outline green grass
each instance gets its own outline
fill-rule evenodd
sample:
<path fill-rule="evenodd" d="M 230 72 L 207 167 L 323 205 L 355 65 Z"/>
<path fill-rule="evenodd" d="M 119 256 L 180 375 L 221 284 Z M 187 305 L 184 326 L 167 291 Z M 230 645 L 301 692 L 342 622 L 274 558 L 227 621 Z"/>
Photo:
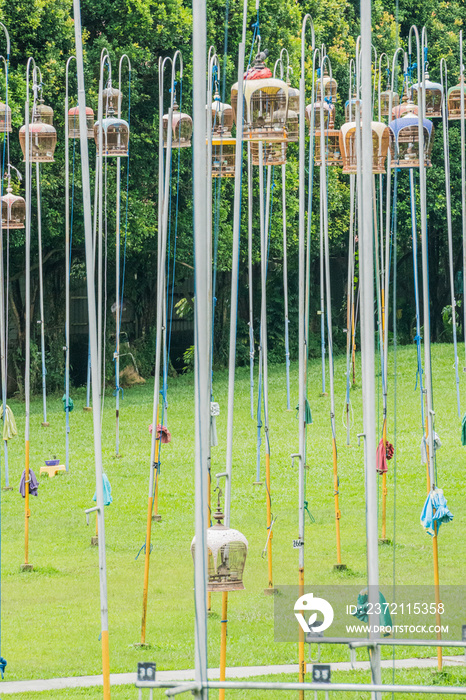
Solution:
<path fill-rule="evenodd" d="M 136 559 L 145 537 L 150 444 L 148 426 L 152 418 L 152 383 L 126 390 L 121 406 L 121 460 L 114 459 L 114 399 L 109 391 L 105 404 L 103 430 L 103 464 L 112 486 L 113 504 L 106 509 L 106 526 L 111 673 L 135 671 L 138 660 L 155 660 L 159 669 L 193 668 L 193 570 L 190 548 L 194 527 L 194 422 L 193 375 L 170 380 L 168 421 L 173 443 L 163 447 L 159 510 L 164 520 L 153 525 L 147 637 L 152 647 L 142 651 L 131 646 L 140 639 L 144 555 Z M 86 528 L 84 510 L 93 506 L 94 482 L 92 415 L 82 412 L 86 394 L 83 389 L 71 392 L 76 406 L 71 416 L 71 467 L 68 475 L 41 478 L 38 498 L 31 498 L 30 549 L 31 573 L 19 571 L 24 559 L 24 502 L 17 490 L 24 462 L 24 404 L 11 400 L 20 435 L 10 445 L 10 479 L 15 490 L 2 493 L 2 655 L 8 659 L 7 680 L 101 673 L 100 616 L 97 548 L 89 546 L 95 523 Z M 335 366 L 336 413 L 339 456 L 342 557 L 350 571 L 337 573 L 332 570 L 336 560 L 329 397 L 320 397 L 320 361 L 310 363 L 309 396 L 314 421 L 309 430 L 307 498 L 316 523 L 306 525 L 306 583 L 366 583 L 363 449 L 357 445 L 356 435 L 362 431 L 360 382 L 352 392 L 354 419 L 349 448 L 342 422 L 345 394 L 345 359 L 340 357 Z M 297 662 L 296 644 L 273 642 L 273 599 L 262 594 L 267 584 L 267 561 L 260 556 L 267 538 L 265 489 L 254 489 L 256 454 L 256 423 L 250 419 L 248 368 L 236 372 L 232 524 L 247 536 L 249 545 L 244 591 L 229 595 L 228 665 L 254 665 Z M 380 547 L 380 581 L 387 586 L 393 582 L 393 551 L 396 555 L 395 584 L 432 584 L 432 540 L 423 531 L 418 521 L 426 493 L 426 468 L 420 464 L 421 426 L 419 392 L 414 393 L 416 360 L 413 347 L 398 350 L 397 474 L 396 547 Z M 439 484 L 443 487 L 455 521 L 442 527 L 439 539 L 441 583 L 464 583 L 465 531 L 464 492 L 465 459 L 456 407 L 452 346 L 436 345 L 432 348 L 436 429 L 443 443 L 438 453 Z M 286 412 L 285 366 L 270 367 L 270 431 L 273 511 L 276 518 L 273 543 L 275 584 L 297 584 L 299 562 L 291 541 L 297 536 L 298 474 L 289 455 L 299 450 L 296 411 Z M 54 454 L 64 459 L 65 419 L 60 395 L 48 398 L 50 429 L 41 428 L 41 398 L 31 404 L 31 465 L 38 475 L 40 465 Z M 212 449 L 212 473 L 225 470 L 227 372 L 215 373 L 215 396 L 222 410 L 217 423 L 219 446 Z M 220 599 L 213 595 L 213 615 L 209 620 L 209 665 L 219 666 Z M 393 441 L 393 356 L 389 359 L 389 441 Z M 393 537 L 393 462 L 389 464 L 388 535 Z M 53 698 L 93 697 L 91 690 L 54 693 Z M 346 650 L 325 649 L 324 660 L 347 660 Z M 292 407 L 298 402 L 297 364 L 292 365 Z M 407 649 L 397 652 L 400 657 L 414 655 Z M 461 376 L 463 403 L 466 407 L 464 380 Z M 116 699 L 125 692 L 117 687 L 113 694 Z"/>

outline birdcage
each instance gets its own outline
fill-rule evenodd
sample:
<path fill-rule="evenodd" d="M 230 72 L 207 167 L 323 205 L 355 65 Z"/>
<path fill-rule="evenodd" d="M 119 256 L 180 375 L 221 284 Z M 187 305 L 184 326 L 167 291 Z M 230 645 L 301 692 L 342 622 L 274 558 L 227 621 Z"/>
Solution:
<path fill-rule="evenodd" d="M 122 98 L 122 92 L 115 88 L 114 89 L 110 83 L 106 88 L 102 90 L 102 107 L 104 116 L 108 115 L 108 114 L 111 109 L 117 111 L 121 108 Z"/>
<path fill-rule="evenodd" d="M 263 165 L 268 165 L 268 166 L 285 164 L 287 160 L 287 142 L 267 142 L 262 143 L 263 161 Z M 252 165 L 259 165 L 260 142 L 252 142 L 251 147 Z"/>
<path fill-rule="evenodd" d="M 373 148 L 372 161 L 372 173 L 385 173 L 385 162 L 390 142 L 390 132 L 388 126 L 381 122 L 371 122 Z M 357 173 L 356 125 L 355 121 L 342 125 L 340 132 L 340 149 L 343 160 L 343 173 Z"/>
<path fill-rule="evenodd" d="M 420 89 L 424 89 L 425 97 L 425 116 L 430 119 L 433 118 L 441 117 L 442 115 L 443 89 L 441 84 L 433 82 L 429 79 L 429 74 L 425 72 L 425 79 Z M 412 86 L 412 95 L 414 104 L 418 105 L 418 97 L 419 87 L 417 83 Z"/>
<path fill-rule="evenodd" d="M 227 527 L 222 524 L 224 517 L 218 505 L 217 510 L 213 515 L 216 524 L 207 529 L 208 573 L 208 581 L 207 590 L 212 592 L 217 591 L 231 591 L 244 589 L 243 576 L 248 547 L 247 539 L 237 530 Z M 196 540 L 194 536 L 191 546 L 191 551 L 194 561 Z"/>
<path fill-rule="evenodd" d="M 44 104 L 43 99 L 40 99 L 32 109 L 30 118 L 31 122 L 38 121 L 46 124 L 53 125 L 53 120 L 54 112 L 52 108 Z"/>
<path fill-rule="evenodd" d="M 191 147 L 191 138 L 193 127 L 192 120 L 190 116 L 179 111 L 179 106 L 175 103 L 173 107 L 172 120 L 172 147 L 174 148 Z M 167 148 L 168 120 L 168 114 L 163 116 L 163 131 L 164 147 Z"/>
<path fill-rule="evenodd" d="M 345 121 L 349 123 L 354 121 L 356 117 L 356 111 L 358 104 L 362 113 L 362 101 L 357 98 L 352 98 L 351 100 L 347 100 L 345 104 Z"/>
<path fill-rule="evenodd" d="M 121 119 L 110 116 L 102 120 L 102 128 L 103 144 L 102 153 L 104 157 L 123 157 L 128 156 L 129 148 L 129 126 L 127 122 Z M 99 122 L 95 122 L 94 127 L 94 138 L 98 151 L 100 151 L 100 126 Z"/>
<path fill-rule="evenodd" d="M 413 101 L 405 91 L 401 104 L 400 104 L 392 108 L 392 119 L 396 119 L 400 118 L 404 116 L 413 115 L 418 115 L 418 106 Z"/>
<path fill-rule="evenodd" d="M 79 107 L 76 106 L 68 111 L 68 134 L 70 139 L 80 138 L 79 119 Z M 94 111 L 90 108 L 86 106 L 86 116 L 87 136 L 88 140 L 94 137 Z"/>
<path fill-rule="evenodd" d="M 390 98 L 392 103 L 392 110 L 398 107 L 400 103 L 400 99 L 398 93 L 389 89 L 388 89 L 380 93 L 380 112 L 381 116 L 390 116 Z"/>
<path fill-rule="evenodd" d="M 57 136 L 55 128 L 49 124 L 38 121 L 29 124 L 29 132 L 30 136 L 29 143 L 29 158 L 30 162 L 53 162 L 55 149 L 57 140 Z M 26 128 L 24 124 L 19 131 L 19 138 L 24 162 L 26 159 Z"/>
<path fill-rule="evenodd" d="M 11 109 L 9 105 L 8 106 L 4 103 L 0 101 L 0 133 L 10 132 L 12 131 L 11 118 Z"/>
<path fill-rule="evenodd" d="M 323 78 L 318 78 L 316 85 L 316 95 L 320 100 L 322 96 L 322 85 L 323 83 L 324 97 L 325 99 L 330 101 L 334 104 L 337 100 L 337 92 L 338 86 L 336 80 L 328 74 L 327 66 L 325 66 Z"/>
<path fill-rule="evenodd" d="M 314 130 L 321 130 L 321 104 L 319 100 L 312 105 L 307 105 L 305 111 L 305 117 L 310 129 L 311 123 L 311 119 L 312 109 L 314 109 Z M 335 106 L 327 102 L 323 102 L 324 120 L 324 129 L 334 129 L 335 115 Z"/>
<path fill-rule="evenodd" d="M 461 119 L 461 93 L 463 93 L 464 112 L 466 115 L 466 86 L 460 82 L 458 85 L 451 87 L 448 91 L 447 95 L 448 117 L 449 120 L 457 120 Z"/>
<path fill-rule="evenodd" d="M 291 87 L 288 83 L 288 110 L 286 124 L 287 142 L 299 142 L 299 120 L 300 98 L 300 94 L 298 89 Z"/>
<path fill-rule="evenodd" d="M 1 197 L 2 221 L 2 229 L 23 229 L 26 213 L 26 207 L 25 200 L 21 197 L 12 194 L 12 187 L 7 187 L 7 194 Z"/>
<path fill-rule="evenodd" d="M 235 138 L 224 138 L 212 137 L 212 177 L 220 178 L 224 177 L 231 178 L 235 176 L 235 165 L 236 143 Z"/>
<path fill-rule="evenodd" d="M 214 134 L 220 134 L 226 137 L 230 137 L 233 124 L 233 110 L 230 105 L 221 102 L 218 93 L 215 94 L 212 106 L 212 129 Z"/>
<path fill-rule="evenodd" d="M 420 163 L 419 138 L 419 125 L 417 116 L 408 115 L 398 119 L 393 120 L 389 126 L 391 139 L 392 167 L 403 168 L 419 167 Z M 428 119 L 424 119 L 423 124 L 424 148 L 424 164 L 428 167 L 432 166 L 430 161 L 434 132 L 433 123 Z"/>
<path fill-rule="evenodd" d="M 340 130 L 327 129 L 324 131 L 325 147 L 325 162 L 326 166 L 343 167 L 343 159 L 341 154 L 340 141 Z M 315 146 L 314 161 L 316 166 L 322 166 L 321 149 L 321 131 L 315 131 Z"/>

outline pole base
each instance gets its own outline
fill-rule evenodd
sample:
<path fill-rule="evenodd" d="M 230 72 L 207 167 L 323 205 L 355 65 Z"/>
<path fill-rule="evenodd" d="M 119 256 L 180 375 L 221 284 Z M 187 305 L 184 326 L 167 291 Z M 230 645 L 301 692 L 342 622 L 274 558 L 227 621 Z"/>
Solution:
<path fill-rule="evenodd" d="M 3 488 L 2 486 L 2 491 L 12 491 L 13 489 L 13 487 L 11 486 L 4 486 Z"/>
<path fill-rule="evenodd" d="M 33 565 L 31 564 L 24 564 L 20 566 L 21 571 L 33 571 Z"/>
<path fill-rule="evenodd" d="M 49 425 L 49 422 L 42 422 L 41 425 L 43 427 L 49 427 L 50 423 Z"/>
<path fill-rule="evenodd" d="M 327 397 L 328 395 L 328 393 L 326 392 L 322 392 L 318 395 L 320 395 L 320 397 Z"/>
<path fill-rule="evenodd" d="M 263 485 L 263 482 L 261 481 L 254 481 L 253 484 L 253 486 L 259 486 L 259 487 Z"/>
<path fill-rule="evenodd" d="M 388 538 L 379 538 L 378 541 L 379 544 L 382 545 L 389 545 L 391 544 L 391 540 Z"/>
<path fill-rule="evenodd" d="M 159 514 L 153 514 L 152 517 L 152 521 L 156 522 L 160 522 L 162 520 L 162 516 Z"/>
<path fill-rule="evenodd" d="M 264 589 L 264 594 L 267 595 L 274 595 L 277 593 L 277 589 L 268 587 L 270 588 L 268 588 Z"/>
<path fill-rule="evenodd" d="M 114 455 L 114 458 L 117 459 L 121 459 L 122 457 L 123 456 L 119 453 L 118 453 Z"/>
<path fill-rule="evenodd" d="M 131 645 L 132 647 L 140 649 L 148 649 L 152 648 L 152 645 L 150 643 L 144 642 L 139 642 Z"/>
<path fill-rule="evenodd" d="M 91 546 L 98 546 L 98 536 L 94 536 L 92 537 L 91 538 Z"/>
<path fill-rule="evenodd" d="M 84 412 L 92 412 L 92 410 L 93 410 L 91 406 L 84 406 L 83 409 Z"/>
<path fill-rule="evenodd" d="M 342 571 L 347 570 L 347 566 L 344 564 L 335 564 L 333 568 L 336 571 Z"/>

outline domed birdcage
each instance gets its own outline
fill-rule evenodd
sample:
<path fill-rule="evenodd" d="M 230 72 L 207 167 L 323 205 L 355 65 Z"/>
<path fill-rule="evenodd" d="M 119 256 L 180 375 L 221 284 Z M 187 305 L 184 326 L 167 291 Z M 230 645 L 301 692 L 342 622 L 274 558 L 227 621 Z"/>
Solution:
<path fill-rule="evenodd" d="M 53 119 L 54 113 L 53 109 L 49 106 L 45 105 L 43 99 L 41 98 L 32 109 L 30 118 L 32 122 L 37 121 L 41 122 L 45 124 L 53 125 Z"/>
<path fill-rule="evenodd" d="M 397 105 L 392 108 L 392 119 L 397 119 L 402 117 L 405 115 L 418 115 L 418 106 L 413 101 L 406 88 L 402 99 L 401 104 Z"/>
<path fill-rule="evenodd" d="M 57 141 L 57 136 L 55 128 L 49 124 L 38 121 L 35 121 L 29 124 L 30 143 L 29 156 L 30 162 L 54 162 L 54 153 Z M 26 128 L 24 124 L 19 131 L 19 138 L 24 162 L 26 159 Z"/>
<path fill-rule="evenodd" d="M 263 144 L 263 166 L 268 165 L 268 166 L 285 164 L 287 160 L 287 142 L 273 142 L 267 143 L 267 142 Z M 252 142 L 251 147 L 252 165 L 259 165 L 259 154 L 260 144 L 257 142 Z"/>
<path fill-rule="evenodd" d="M 208 571 L 208 581 L 207 590 L 212 592 L 220 591 L 244 590 L 243 575 L 248 547 L 247 539 L 237 530 L 227 527 L 222 524 L 224 516 L 220 508 L 220 501 L 221 491 L 219 491 L 217 510 L 213 515 L 216 524 L 207 529 Z M 191 551 L 194 561 L 196 539 L 194 536 L 191 546 Z"/>
<path fill-rule="evenodd" d="M 102 107 L 104 116 L 108 115 L 109 111 L 112 109 L 117 111 L 121 106 L 123 96 L 121 91 L 115 88 L 114 89 L 110 83 L 106 88 L 102 90 Z"/>
<path fill-rule="evenodd" d="M 337 93 L 338 85 L 335 79 L 329 75 L 327 65 L 325 65 L 324 70 L 324 74 L 322 78 L 319 77 L 316 83 L 316 95 L 318 99 L 321 99 L 322 94 L 322 90 L 321 86 L 323 83 L 324 95 L 324 99 L 331 101 L 334 105 L 337 101 Z"/>
<path fill-rule="evenodd" d="M 461 93 L 463 94 L 464 112 L 466 115 L 466 86 L 463 80 L 463 87 L 461 82 L 457 85 L 450 88 L 447 94 L 448 118 L 450 120 L 457 120 L 461 119 Z"/>
<path fill-rule="evenodd" d="M 102 130 L 103 144 L 102 153 L 104 157 L 124 157 L 128 156 L 129 148 L 129 124 L 124 120 L 113 117 L 110 111 L 110 116 L 102 120 Z M 95 122 L 94 127 L 94 138 L 98 151 L 100 148 L 99 140 L 100 136 L 100 127 L 99 122 Z"/>
<path fill-rule="evenodd" d="M 79 107 L 72 107 L 68 112 L 68 134 L 70 139 L 80 138 L 79 119 Z M 86 116 L 87 136 L 88 140 L 94 138 L 94 111 L 90 108 L 86 106 Z"/>
<path fill-rule="evenodd" d="M 391 140 L 391 145 L 392 159 L 391 164 L 393 168 L 404 168 L 419 167 L 420 163 L 418 117 L 409 114 L 401 118 L 393 120 L 389 125 Z M 424 146 L 424 162 L 427 168 L 431 166 L 430 158 L 433 142 L 434 130 L 432 122 L 425 118 L 423 124 Z"/>
<path fill-rule="evenodd" d="M 373 148 L 372 173 L 385 173 L 385 162 L 390 142 L 390 131 L 386 124 L 379 122 L 371 122 Z M 340 149 L 343 160 L 343 174 L 357 173 L 356 131 L 356 122 L 350 122 L 342 125 L 340 132 Z"/>
<path fill-rule="evenodd" d="M 429 78 L 429 74 L 425 73 L 424 87 L 423 87 L 425 94 L 425 116 L 430 119 L 433 118 L 437 118 L 442 116 L 443 91 L 442 84 L 433 82 Z M 412 87 L 413 104 L 418 104 L 418 84 L 414 84 Z"/>
<path fill-rule="evenodd" d="M 11 133 L 12 129 L 11 120 L 11 109 L 9 105 L 8 106 L 4 103 L 0 102 L 0 133 L 3 132 L 3 133 L 7 132 Z"/>
<path fill-rule="evenodd" d="M 220 134 L 226 137 L 231 137 L 231 132 L 233 124 L 233 110 L 230 105 L 221 102 L 217 91 L 214 96 L 214 100 L 212 104 L 212 126 L 213 134 Z"/>
<path fill-rule="evenodd" d="M 191 138 L 193 127 L 192 119 L 189 115 L 180 112 L 177 103 L 175 102 L 173 107 L 172 120 L 172 147 L 176 148 L 191 147 Z M 168 114 L 163 115 L 163 131 L 164 147 L 167 148 L 168 120 Z"/>
<path fill-rule="evenodd" d="M 1 197 L 2 225 L 2 229 L 23 229 L 26 215 L 26 206 L 25 201 L 22 197 L 12 194 L 12 189 L 9 185 L 7 189 L 7 194 Z"/>
<path fill-rule="evenodd" d="M 380 102 L 381 116 L 390 116 L 390 97 L 392 101 L 392 110 L 398 107 L 400 103 L 400 99 L 398 93 L 389 89 L 388 89 L 380 93 Z"/>
<path fill-rule="evenodd" d="M 353 122 L 356 117 L 356 109 L 358 104 L 362 113 L 362 101 L 354 96 L 351 100 L 347 100 L 345 104 L 345 122 Z"/>
<path fill-rule="evenodd" d="M 298 89 L 291 87 L 288 82 L 288 110 L 286 124 L 287 142 L 299 142 L 299 120 L 300 98 L 300 93 Z"/>
<path fill-rule="evenodd" d="M 312 105 L 307 105 L 305 112 L 305 117 L 310 129 L 312 108 L 314 107 L 314 130 L 321 130 L 321 104 L 319 100 Z M 335 106 L 325 101 L 323 105 L 324 115 L 324 130 L 330 130 L 334 129 L 335 115 Z"/>
<path fill-rule="evenodd" d="M 212 139 L 212 177 L 220 178 L 224 177 L 231 178 L 235 176 L 235 164 L 236 142 L 235 138 L 227 137 L 225 138 L 214 135 Z"/>
<path fill-rule="evenodd" d="M 343 159 L 340 146 L 340 131 L 333 129 L 327 129 L 324 131 L 325 147 L 325 162 L 327 166 L 342 167 L 343 165 Z M 322 166 L 321 149 L 321 131 L 315 131 L 315 148 L 314 161 L 316 166 Z"/>
<path fill-rule="evenodd" d="M 288 86 L 286 82 L 272 77 L 271 71 L 265 66 L 264 61 L 268 54 L 266 50 L 256 55 L 252 69 L 246 75 L 244 83 L 244 93 L 245 107 L 243 131 L 244 138 L 250 141 L 256 141 L 279 142 L 287 140 L 286 126 L 288 117 Z M 238 95 L 238 83 L 231 87 L 231 102 L 236 123 L 236 111 Z"/>

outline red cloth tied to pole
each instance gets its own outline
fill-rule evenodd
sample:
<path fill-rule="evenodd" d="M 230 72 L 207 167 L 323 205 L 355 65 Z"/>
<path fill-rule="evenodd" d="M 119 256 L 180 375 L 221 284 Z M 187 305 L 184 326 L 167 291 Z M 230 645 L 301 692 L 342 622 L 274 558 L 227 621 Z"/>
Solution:
<path fill-rule="evenodd" d="M 157 428 L 157 439 L 161 439 L 162 444 L 167 444 L 171 442 L 171 434 L 167 427 L 159 425 L 158 423 Z M 149 433 L 152 434 L 153 429 L 153 425 L 150 423 L 149 429 Z"/>
<path fill-rule="evenodd" d="M 244 74 L 244 80 L 253 80 L 264 79 L 273 77 L 271 70 L 266 66 L 260 68 L 252 68 Z"/>
<path fill-rule="evenodd" d="M 388 442 L 386 442 L 385 450 L 383 439 L 381 439 L 378 446 L 376 456 L 376 468 L 378 473 L 381 474 L 386 473 L 388 470 L 387 460 L 392 459 L 394 452 L 394 448 L 392 444 Z"/>

